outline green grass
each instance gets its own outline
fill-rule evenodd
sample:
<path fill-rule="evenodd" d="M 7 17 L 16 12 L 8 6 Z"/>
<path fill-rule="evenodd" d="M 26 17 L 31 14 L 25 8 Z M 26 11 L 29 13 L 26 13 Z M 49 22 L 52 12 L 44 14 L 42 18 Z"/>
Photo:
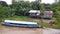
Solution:
<path fill-rule="evenodd" d="M 26 16 L 12 16 L 14 17 L 5 18 L 5 20 L 12 20 L 23 21 L 28 21 L 28 17 Z"/>

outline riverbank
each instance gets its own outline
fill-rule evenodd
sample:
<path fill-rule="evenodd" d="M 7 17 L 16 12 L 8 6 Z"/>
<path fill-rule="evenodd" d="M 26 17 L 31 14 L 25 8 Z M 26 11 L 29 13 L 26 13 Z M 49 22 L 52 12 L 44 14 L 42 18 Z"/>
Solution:
<path fill-rule="evenodd" d="M 41 27 L 41 19 L 29 18 L 31 17 L 23 16 L 15 16 L 11 17 L 2 19 L 2 21 L 7 20 L 11 20 L 22 21 L 34 22 L 37 22 L 39 27 L 40 25 Z M 43 20 L 43 27 L 52 28 L 56 29 L 60 29 L 59 25 L 57 24 L 55 24 L 51 26 L 49 23 L 51 20 L 55 20 L 56 19 L 47 20 L 43 19 L 42 22 Z"/>

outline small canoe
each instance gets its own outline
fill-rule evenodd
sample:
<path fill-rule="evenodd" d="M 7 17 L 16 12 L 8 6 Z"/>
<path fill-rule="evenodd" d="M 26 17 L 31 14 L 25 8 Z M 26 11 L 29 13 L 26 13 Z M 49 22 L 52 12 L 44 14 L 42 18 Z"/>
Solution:
<path fill-rule="evenodd" d="M 9 20 L 5 20 L 2 24 L 9 26 L 14 26 L 25 27 L 38 27 L 37 24 L 38 23 L 32 22 L 31 22 L 19 21 Z"/>

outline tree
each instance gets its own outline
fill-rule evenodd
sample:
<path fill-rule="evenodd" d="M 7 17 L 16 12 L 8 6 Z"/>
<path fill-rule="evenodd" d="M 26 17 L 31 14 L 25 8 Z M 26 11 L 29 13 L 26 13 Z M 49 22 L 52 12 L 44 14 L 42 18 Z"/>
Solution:
<path fill-rule="evenodd" d="M 14 15 L 15 15 L 15 14 L 14 10 L 9 7 L 6 7 L 0 6 L 0 18 L 3 18 L 1 19 L 5 18 L 10 17 Z"/>
<path fill-rule="evenodd" d="M 31 8 L 34 10 L 40 10 L 40 3 L 37 1 L 33 1 L 35 2 L 31 2 Z"/>
<path fill-rule="evenodd" d="M 16 10 L 16 13 L 14 14 L 19 15 L 25 15 L 31 8 L 30 2 L 29 1 L 23 2 L 25 1 L 20 1 L 18 2 L 14 2 L 10 7 Z"/>
<path fill-rule="evenodd" d="M 60 0 L 57 2 L 56 2 L 53 4 L 52 5 L 54 13 L 53 17 L 56 18 L 57 24 L 56 24 L 58 29 L 59 27 L 60 29 L 59 25 L 60 27 Z M 56 0 L 56 1 L 57 1 L 58 0 Z"/>

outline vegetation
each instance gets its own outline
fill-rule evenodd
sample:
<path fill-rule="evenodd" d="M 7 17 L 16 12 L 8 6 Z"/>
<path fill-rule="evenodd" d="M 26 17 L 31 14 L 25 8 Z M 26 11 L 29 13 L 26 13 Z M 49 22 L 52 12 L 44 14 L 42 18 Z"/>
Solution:
<path fill-rule="evenodd" d="M 14 17 L 4 18 L 7 20 L 12 20 L 23 21 L 28 21 L 30 19 L 26 16 L 12 16 Z"/>

